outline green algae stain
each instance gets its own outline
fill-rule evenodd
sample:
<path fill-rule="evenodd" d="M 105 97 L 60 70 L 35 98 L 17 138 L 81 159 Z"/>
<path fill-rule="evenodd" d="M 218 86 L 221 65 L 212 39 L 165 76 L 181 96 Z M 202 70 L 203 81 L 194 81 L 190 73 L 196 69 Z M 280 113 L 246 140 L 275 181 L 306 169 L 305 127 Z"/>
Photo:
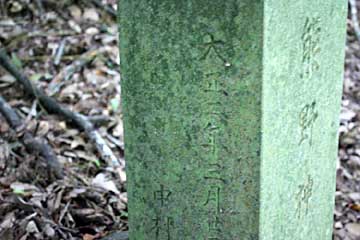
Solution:
<path fill-rule="evenodd" d="M 216 239 L 229 240 L 243 235 L 243 239 L 250 239 L 258 233 L 258 213 L 259 170 L 260 158 L 259 154 L 260 142 L 261 56 L 262 3 L 254 1 L 212 1 L 210 5 L 207 1 L 143 1 L 120 1 L 120 23 L 121 43 L 122 85 L 124 106 L 127 170 L 129 174 L 128 184 L 130 213 L 129 220 L 132 239 L 140 240 L 145 239 Z"/>

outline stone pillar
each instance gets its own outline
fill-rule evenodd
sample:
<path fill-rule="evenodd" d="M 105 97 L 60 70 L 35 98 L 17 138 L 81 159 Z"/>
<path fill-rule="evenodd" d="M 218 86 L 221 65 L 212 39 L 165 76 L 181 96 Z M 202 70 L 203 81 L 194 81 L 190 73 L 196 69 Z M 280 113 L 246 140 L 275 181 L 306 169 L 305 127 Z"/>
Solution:
<path fill-rule="evenodd" d="M 346 1 L 320 0 L 122 0 L 119 4 L 120 47 L 125 129 L 125 149 L 128 179 L 130 240 L 323 240 L 331 238 L 333 205 L 334 201 L 338 119 L 341 93 L 344 51 Z"/>

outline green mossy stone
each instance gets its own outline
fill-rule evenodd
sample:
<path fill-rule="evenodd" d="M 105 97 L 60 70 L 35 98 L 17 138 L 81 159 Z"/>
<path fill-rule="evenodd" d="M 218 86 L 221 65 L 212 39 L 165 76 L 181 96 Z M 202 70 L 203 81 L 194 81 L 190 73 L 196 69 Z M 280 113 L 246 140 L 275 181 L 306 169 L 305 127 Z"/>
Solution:
<path fill-rule="evenodd" d="M 338 118 L 343 62 L 346 2 L 327 0 L 214 0 L 210 1 L 200 0 L 122 0 L 119 4 L 120 43 L 122 79 L 122 98 L 124 105 L 126 153 L 128 181 L 130 240 L 193 240 L 309 240 L 330 239 L 331 233 Z"/>

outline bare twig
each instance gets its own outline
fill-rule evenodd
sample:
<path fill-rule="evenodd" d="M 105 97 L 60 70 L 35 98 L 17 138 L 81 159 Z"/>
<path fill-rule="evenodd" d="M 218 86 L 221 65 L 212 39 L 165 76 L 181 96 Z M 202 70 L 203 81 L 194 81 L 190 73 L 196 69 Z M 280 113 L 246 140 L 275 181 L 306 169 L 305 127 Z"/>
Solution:
<path fill-rule="evenodd" d="M 0 16 L 5 17 L 3 18 L 7 17 L 7 11 L 5 0 L 0 0 Z"/>
<path fill-rule="evenodd" d="M 104 115 L 97 115 L 95 116 L 88 116 L 88 120 L 94 124 L 96 126 L 103 125 L 110 122 L 111 120 L 112 119 L 108 116 Z"/>
<path fill-rule="evenodd" d="M 100 50 L 96 49 L 97 50 L 91 50 L 81 55 L 80 56 L 79 58 L 67 66 L 57 74 L 52 82 L 56 82 L 65 81 L 69 80 L 74 73 L 78 71 L 86 65 L 93 61 L 95 57 L 99 54 Z"/>
<path fill-rule="evenodd" d="M 67 81 L 77 72 L 81 70 L 82 68 L 88 64 L 93 61 L 98 54 L 100 50 L 96 49 L 97 50 L 91 50 L 83 54 L 76 60 L 62 69 L 52 80 L 49 85 L 49 91 L 50 89 L 49 95 L 52 96 L 57 93 L 60 89 L 65 83 Z"/>
<path fill-rule="evenodd" d="M 21 61 L 27 63 L 25 62 L 43 61 L 47 61 L 52 57 L 48 55 L 37 55 L 35 56 L 23 56 L 21 60 Z M 82 55 L 64 55 L 61 57 L 61 61 L 65 61 L 63 60 L 70 61 L 74 61 L 74 59 L 78 58 Z"/>
<path fill-rule="evenodd" d="M 58 47 L 54 61 L 54 65 L 59 65 L 62 57 L 64 53 L 66 43 L 67 39 L 65 37 L 60 43 L 59 47 Z"/>
<path fill-rule="evenodd" d="M 44 9 L 43 5 L 42 0 L 37 0 L 35 1 L 38 8 L 39 9 L 40 17 L 42 17 L 44 13 Z"/>
<path fill-rule="evenodd" d="M 358 14 L 356 0 L 349 0 L 351 10 L 351 14 L 353 25 L 354 31 L 358 40 L 359 42 L 360 40 L 360 27 L 358 19 Z"/>
<path fill-rule="evenodd" d="M 73 31 L 69 30 L 65 30 L 61 31 L 45 31 L 47 32 L 39 31 L 29 32 L 27 31 L 21 32 L 18 34 L 14 35 L 8 40 L 4 42 L 4 44 L 8 50 L 14 47 L 20 42 L 24 41 L 28 41 L 32 38 L 54 37 L 65 37 L 69 36 L 76 37 L 80 37 L 84 35 L 85 34 L 79 34 Z"/>
<path fill-rule="evenodd" d="M 26 92 L 32 96 L 37 98 L 39 102 L 47 111 L 47 112 L 57 114 L 64 117 L 68 121 L 72 122 L 79 128 L 84 131 L 89 140 L 93 142 L 96 148 L 102 159 L 106 161 L 108 165 L 115 168 L 119 171 L 125 166 L 119 161 L 105 141 L 86 116 L 72 111 L 67 108 L 62 106 L 53 98 L 48 96 L 41 90 L 32 85 L 29 79 L 22 73 L 18 70 L 16 66 L 12 63 L 4 49 L 0 49 L 0 65 L 4 67 L 8 72 L 12 74 L 15 78 L 24 88 Z"/>
<path fill-rule="evenodd" d="M 42 138 L 36 138 L 30 133 L 25 129 L 23 134 L 20 135 L 20 138 L 26 148 L 29 152 L 38 154 L 43 157 L 46 161 L 47 166 L 50 173 L 53 173 L 56 178 L 63 178 L 63 169 L 61 165 L 58 160 L 56 155 L 48 143 Z M 12 128 L 16 131 L 22 128 L 23 124 L 20 118 L 17 114 L 5 100 L 0 96 L 0 113 L 4 116 L 6 120 Z"/>

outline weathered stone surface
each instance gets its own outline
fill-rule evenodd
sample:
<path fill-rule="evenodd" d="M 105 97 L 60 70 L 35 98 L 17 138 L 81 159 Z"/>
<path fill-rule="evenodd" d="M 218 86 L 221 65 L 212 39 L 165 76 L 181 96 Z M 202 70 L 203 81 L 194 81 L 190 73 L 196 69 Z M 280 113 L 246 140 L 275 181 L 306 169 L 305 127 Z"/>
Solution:
<path fill-rule="evenodd" d="M 306 240 L 331 239 L 333 217 L 337 147 L 337 134 L 339 119 L 344 52 L 346 1 L 316 0 L 286 1 L 280 0 L 266 0 L 265 5 L 265 12 L 262 102 L 261 178 L 260 239 L 289 240 L 293 239 Z"/>
<path fill-rule="evenodd" d="M 330 239 L 333 201 L 337 130 L 341 85 L 346 3 L 341 1 L 319 0 L 230 0 L 194 1 L 124 0 L 119 3 L 123 102 L 124 106 L 126 150 L 128 177 L 130 238 L 136 240 L 148 239 L 261 240 Z"/>

